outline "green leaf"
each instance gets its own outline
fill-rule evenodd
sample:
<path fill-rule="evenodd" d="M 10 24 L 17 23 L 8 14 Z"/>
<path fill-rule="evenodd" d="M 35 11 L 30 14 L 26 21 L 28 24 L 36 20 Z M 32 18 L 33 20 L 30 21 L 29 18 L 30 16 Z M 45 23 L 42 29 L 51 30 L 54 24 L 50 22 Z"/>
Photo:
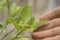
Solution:
<path fill-rule="evenodd" d="M 35 26 L 31 26 L 29 30 L 32 32 L 33 32 L 35 28 L 33 27 Z"/>
<path fill-rule="evenodd" d="M 18 24 L 20 22 L 21 18 L 22 17 L 19 17 L 17 18 L 14 19 L 17 21 Z"/>
<path fill-rule="evenodd" d="M 8 18 L 6 21 L 6 25 L 12 23 L 13 19 L 12 18 Z"/>
<path fill-rule="evenodd" d="M 13 3 L 10 8 L 11 14 L 12 15 L 13 15 L 15 11 L 17 6 L 16 3 Z"/>
<path fill-rule="evenodd" d="M 13 18 L 15 16 L 22 11 L 22 8 L 18 7 L 17 7 L 14 12 L 12 16 Z"/>
<path fill-rule="evenodd" d="M 12 22 L 18 31 L 19 32 L 20 32 L 22 28 L 21 29 L 20 25 L 15 22 Z"/>
<path fill-rule="evenodd" d="M 1 6 L 5 6 L 3 5 L 7 4 L 7 0 L 2 0 L 0 3 Z"/>
<path fill-rule="evenodd" d="M 31 27 L 33 24 L 35 19 L 36 18 L 32 17 L 31 18 L 27 24 L 29 24 Z"/>
<path fill-rule="evenodd" d="M 0 6 L 0 10 L 4 9 L 2 8 L 4 7 Z"/>
<path fill-rule="evenodd" d="M 17 7 L 16 3 L 13 3 L 11 6 L 10 11 L 11 9 L 11 16 L 13 17 L 17 15 L 19 13 L 21 13 L 22 9 L 22 7 Z"/>
<path fill-rule="evenodd" d="M 31 40 L 28 38 L 21 37 L 23 38 L 18 37 L 16 38 L 11 39 L 14 40 Z"/>
<path fill-rule="evenodd" d="M 15 36 L 14 37 L 13 35 L 12 40 L 18 40 L 23 38 L 25 38 L 23 39 L 28 38 L 24 36 L 20 34 L 21 35 Z"/>
<path fill-rule="evenodd" d="M 40 21 L 39 21 L 35 23 L 34 22 L 34 26 L 39 26 L 49 21 L 47 20 L 42 20 Z"/>
<path fill-rule="evenodd" d="M 17 21 L 11 18 L 10 18 L 6 20 L 6 25 L 11 23 L 15 26 L 18 31 L 20 30 L 20 25 L 16 22 Z"/>
<path fill-rule="evenodd" d="M 35 26 L 39 26 L 47 22 L 49 20 L 42 20 L 40 21 L 39 21 L 35 23 L 31 26 L 30 30 L 32 33 L 35 29 Z"/>
<path fill-rule="evenodd" d="M 30 20 L 30 19 L 32 16 L 32 7 L 30 5 L 26 5 L 23 9 L 21 15 L 21 19 L 20 23 L 23 23 L 21 24 L 26 23 Z"/>
<path fill-rule="evenodd" d="M 22 30 L 22 27 L 18 24 L 16 20 L 12 18 L 8 18 L 6 21 L 6 25 L 10 24 L 11 22 L 19 32 Z"/>
<path fill-rule="evenodd" d="M 31 18 L 27 24 L 22 24 L 20 25 L 24 27 L 25 30 L 26 28 L 26 30 L 31 28 L 34 22 L 34 17 L 31 17 Z"/>
<path fill-rule="evenodd" d="M 21 38 L 18 40 L 31 40 L 28 38 Z"/>
<path fill-rule="evenodd" d="M 0 29 L 4 28 L 3 27 L 3 23 L 0 22 Z"/>
<path fill-rule="evenodd" d="M 33 25 L 34 23 L 34 19 L 36 18 L 32 17 L 29 22 L 30 23 L 27 23 L 31 25 L 29 30 L 30 30 L 32 33 L 34 29 L 35 29 Z"/>

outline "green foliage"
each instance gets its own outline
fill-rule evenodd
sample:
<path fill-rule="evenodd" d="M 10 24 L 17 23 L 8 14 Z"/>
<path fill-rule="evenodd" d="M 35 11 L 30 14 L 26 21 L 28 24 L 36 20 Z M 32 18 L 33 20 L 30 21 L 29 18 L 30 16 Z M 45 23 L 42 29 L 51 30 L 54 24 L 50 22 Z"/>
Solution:
<path fill-rule="evenodd" d="M 31 40 L 28 38 L 20 38 L 22 39 L 18 39 L 21 40 Z"/>
<path fill-rule="evenodd" d="M 4 9 L 2 8 L 4 7 L 0 6 L 0 10 Z"/>
<path fill-rule="evenodd" d="M 16 3 L 13 3 L 10 8 L 11 12 L 11 15 L 14 15 L 14 13 L 16 10 L 16 5 L 17 7 Z M 11 9 L 12 9 L 12 10 L 11 11 Z"/>
<path fill-rule="evenodd" d="M 30 31 L 33 32 L 35 28 L 33 28 L 41 25 L 49 21 L 47 20 L 40 20 L 42 21 L 34 22 L 32 26 L 31 28 L 30 26 Z"/>
<path fill-rule="evenodd" d="M 7 0 L 3 0 L 0 2 L 0 6 L 3 6 L 7 4 Z"/>
<path fill-rule="evenodd" d="M 13 3 L 10 8 L 11 12 L 11 16 L 13 17 L 17 15 L 17 14 L 21 12 L 22 8 L 23 7 L 17 7 L 16 3 Z"/>
<path fill-rule="evenodd" d="M 2 10 L 6 4 L 6 0 L 2 0 L 1 2 L 0 0 L 0 10 Z"/>
<path fill-rule="evenodd" d="M 35 23 L 34 22 L 34 26 L 39 26 L 43 24 L 49 20 L 42 20 L 40 21 L 39 21 Z"/>
<path fill-rule="evenodd" d="M 20 23 L 23 23 L 21 24 L 26 23 L 30 20 L 30 19 L 32 16 L 32 7 L 31 6 L 27 4 L 23 9 L 21 13 L 21 19 Z"/>
<path fill-rule="evenodd" d="M 35 19 L 36 18 L 32 17 L 31 18 L 27 24 L 29 24 L 31 27 L 33 24 Z"/>
<path fill-rule="evenodd" d="M 0 22 L 0 29 L 4 28 L 3 27 L 3 24 Z"/>
<path fill-rule="evenodd" d="M 28 4 L 23 7 L 23 8 L 16 5 L 16 3 L 14 3 L 11 5 L 10 6 L 8 0 L 3 0 L 5 1 L 0 2 L 1 5 L 5 5 L 7 3 L 9 11 L 8 9 L 9 12 L 8 13 L 10 12 L 11 15 L 5 20 L 7 21 L 3 21 L 7 24 L 5 24 L 6 26 L 11 23 L 14 25 L 18 32 L 17 35 L 12 38 L 12 40 L 17 40 L 15 39 L 20 40 L 30 40 L 28 38 L 24 38 L 20 36 L 21 37 L 17 37 L 22 34 L 21 33 L 27 30 L 27 29 L 31 31 L 32 33 L 33 31 L 35 26 L 38 26 L 46 22 L 47 22 L 47 20 L 43 20 L 38 22 L 35 22 L 35 19 L 32 15 L 32 7 Z M 17 14 L 20 14 L 19 17 L 15 18 L 13 17 L 16 17 Z M 1 25 L 0 23 L 0 30 L 3 26 L 2 23 Z M 1 6 L 0 6 L 1 11 L 2 9 L 3 8 L 5 7 Z"/>

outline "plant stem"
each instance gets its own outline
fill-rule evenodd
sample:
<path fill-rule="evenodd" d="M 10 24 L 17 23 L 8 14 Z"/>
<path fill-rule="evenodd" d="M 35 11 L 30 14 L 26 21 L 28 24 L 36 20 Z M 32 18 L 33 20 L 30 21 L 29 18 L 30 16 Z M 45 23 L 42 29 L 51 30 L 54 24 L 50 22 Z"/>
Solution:
<path fill-rule="evenodd" d="M 9 0 L 6 0 L 7 4 L 8 13 L 7 11 L 8 15 L 7 18 L 9 16 L 10 12 L 10 5 Z M 5 27 L 6 31 L 6 33 L 7 35 L 7 26 Z M 3 37 L 4 40 L 5 36 L 8 36 L 6 35 Z"/>
<path fill-rule="evenodd" d="M 15 37 L 15 38 L 19 35 L 25 30 L 23 28 Z"/>
<path fill-rule="evenodd" d="M 11 31 L 4 36 L 1 40 L 2 40 L 8 36 L 8 35 L 14 31 L 14 29 L 11 30 Z"/>
<path fill-rule="evenodd" d="M 22 33 L 24 31 L 22 31 L 18 33 L 15 37 L 16 37 Z"/>
<path fill-rule="evenodd" d="M 10 15 L 10 5 L 9 0 L 7 0 L 7 4 L 8 10 L 8 15 Z"/>

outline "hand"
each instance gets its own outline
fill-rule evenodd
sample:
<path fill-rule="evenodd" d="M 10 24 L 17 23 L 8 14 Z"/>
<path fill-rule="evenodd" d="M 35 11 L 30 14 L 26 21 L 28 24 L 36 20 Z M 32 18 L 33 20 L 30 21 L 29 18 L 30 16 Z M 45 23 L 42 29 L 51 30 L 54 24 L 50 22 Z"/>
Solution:
<path fill-rule="evenodd" d="M 38 28 L 35 30 L 34 31 L 32 35 L 35 40 L 41 38 L 44 40 L 60 40 L 60 7 L 59 7 L 55 9 L 47 13 L 46 13 L 40 17 L 40 20 L 49 20 L 49 21 L 42 25 Z"/>

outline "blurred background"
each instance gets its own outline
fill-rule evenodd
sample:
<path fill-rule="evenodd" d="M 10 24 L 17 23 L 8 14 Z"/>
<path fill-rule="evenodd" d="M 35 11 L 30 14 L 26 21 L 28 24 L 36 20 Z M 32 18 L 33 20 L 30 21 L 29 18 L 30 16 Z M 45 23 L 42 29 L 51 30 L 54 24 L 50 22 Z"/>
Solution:
<path fill-rule="evenodd" d="M 18 3 L 16 4 L 23 7 L 25 4 L 30 3 L 33 8 L 33 15 L 36 19 L 36 21 L 38 21 L 40 16 L 46 12 L 47 12 L 54 9 L 55 8 L 60 5 L 60 0 L 10 0 L 11 5 L 13 2 L 14 2 Z M 0 11 L 0 21 L 4 22 L 3 21 L 10 15 L 7 13 L 7 8 L 5 6 L 4 10 Z M 3 40 L 11 40 L 9 39 L 11 35 L 16 34 L 16 30 L 12 33 L 6 38 Z M 12 27 L 13 29 L 12 25 L 7 25 L 11 27 L 8 27 L 8 30 L 11 30 Z M 0 37 L 1 40 L 2 36 L 3 35 L 7 32 L 5 30 L 1 36 Z M 3 13 L 4 13 L 4 14 L 3 15 Z"/>

